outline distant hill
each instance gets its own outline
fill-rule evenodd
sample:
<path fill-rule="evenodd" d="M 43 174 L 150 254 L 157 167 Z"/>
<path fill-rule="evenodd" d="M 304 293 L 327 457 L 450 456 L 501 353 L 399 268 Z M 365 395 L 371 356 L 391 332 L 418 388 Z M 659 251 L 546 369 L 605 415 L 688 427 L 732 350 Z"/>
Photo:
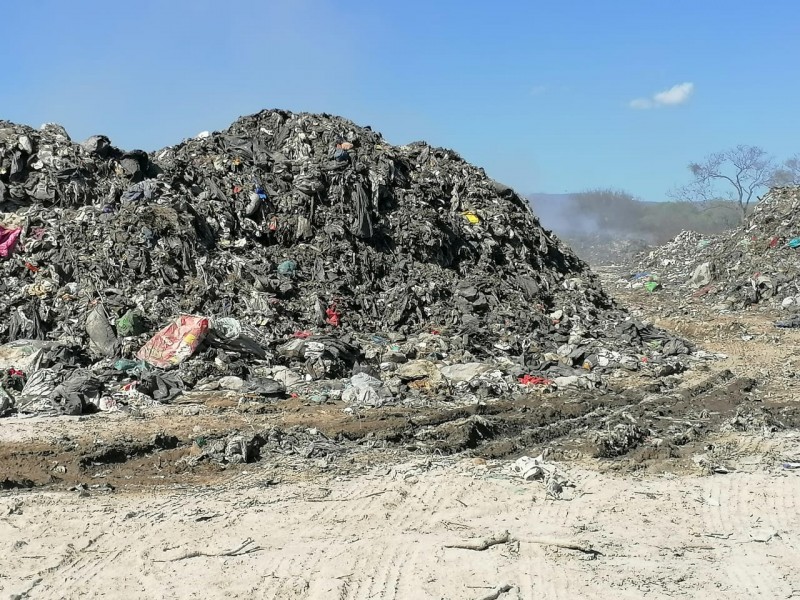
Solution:
<path fill-rule="evenodd" d="M 692 230 L 710 234 L 736 227 L 739 221 L 735 205 L 727 202 L 719 202 L 709 205 L 684 202 L 644 202 L 622 191 L 612 190 L 592 190 L 573 194 L 529 194 L 528 199 L 543 225 L 568 241 L 572 238 L 604 236 L 615 239 L 641 240 L 651 244 L 661 244 L 673 238 L 683 230 Z"/>

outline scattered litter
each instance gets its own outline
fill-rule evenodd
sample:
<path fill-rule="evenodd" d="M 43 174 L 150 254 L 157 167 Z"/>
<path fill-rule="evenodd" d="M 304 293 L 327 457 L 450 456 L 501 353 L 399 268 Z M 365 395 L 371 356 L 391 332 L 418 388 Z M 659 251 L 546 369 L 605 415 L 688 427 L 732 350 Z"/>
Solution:
<path fill-rule="evenodd" d="M 574 487 L 574 485 L 565 474 L 560 471 L 554 464 L 546 461 L 542 455 L 534 458 L 526 456 L 520 458 L 506 468 L 506 473 L 523 479 L 526 481 L 541 481 L 545 484 L 546 496 L 560 500 L 564 487 Z"/>

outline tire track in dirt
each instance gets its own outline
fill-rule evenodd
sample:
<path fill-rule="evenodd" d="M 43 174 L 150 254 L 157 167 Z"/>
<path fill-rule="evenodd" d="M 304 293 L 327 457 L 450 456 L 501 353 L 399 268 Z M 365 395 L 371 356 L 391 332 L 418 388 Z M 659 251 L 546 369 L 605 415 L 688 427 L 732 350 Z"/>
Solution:
<path fill-rule="evenodd" d="M 52 597 L 60 599 L 71 595 L 79 597 L 96 597 L 101 596 L 108 591 L 98 576 L 107 566 L 112 564 L 127 549 L 123 548 L 115 551 L 107 550 L 96 550 L 104 555 L 100 557 L 93 557 L 85 562 L 82 567 L 78 568 L 74 564 L 72 571 L 64 578 L 64 582 L 58 584 Z M 59 573 L 59 580 L 63 575 Z"/>
<path fill-rule="evenodd" d="M 436 528 L 441 520 L 442 514 L 450 511 L 457 506 L 466 509 L 455 499 L 467 491 L 468 484 L 459 478 L 458 484 L 448 488 L 437 484 L 437 478 L 436 474 L 429 473 L 422 476 L 414 486 L 414 490 L 418 492 L 414 497 L 415 502 L 407 507 L 415 509 L 407 512 L 402 516 L 403 530 L 408 531 L 415 531 L 427 533 Z"/>
<path fill-rule="evenodd" d="M 283 541 L 291 548 L 292 556 L 291 561 L 286 563 L 286 568 L 289 573 L 300 573 L 308 577 L 310 591 L 320 586 L 326 582 L 331 583 L 331 579 L 344 576 L 353 571 L 348 566 L 352 556 L 352 551 L 347 547 L 352 540 L 348 538 L 349 534 L 347 528 L 352 526 L 352 521 L 334 516 L 328 520 L 316 522 L 314 531 L 305 532 L 304 539 L 292 543 L 291 538 Z M 334 564 L 338 573 L 329 573 L 327 568 Z M 343 581 L 337 581 L 336 587 L 342 589 Z M 304 521 L 303 515 L 298 515 L 298 524 Z M 295 523 L 287 523 L 287 529 L 292 529 Z M 314 598 L 323 596 L 315 596 L 309 591 L 308 598 Z M 326 592 L 326 598 L 330 596 L 330 592 Z"/>
<path fill-rule="evenodd" d="M 550 550 L 542 550 L 538 562 L 538 567 L 535 582 L 535 589 L 540 598 L 545 598 L 557 600 L 563 598 L 570 599 L 575 598 L 570 581 L 569 570 L 565 563 L 570 559 L 555 553 Z M 532 598 L 537 597 L 533 593 Z M 585 572 L 582 577 L 586 577 Z"/>
<path fill-rule="evenodd" d="M 515 562 L 512 579 L 514 578 L 520 600 L 538 600 L 542 598 L 559 598 L 560 591 L 552 584 L 554 567 L 545 556 L 545 549 L 539 545 L 521 542 L 519 548 L 519 553 Z"/>
<path fill-rule="evenodd" d="M 393 598 L 414 597 L 419 594 L 421 574 L 418 569 L 428 570 L 418 562 L 420 547 L 426 547 L 426 556 L 436 552 L 427 540 L 437 539 L 436 531 L 441 530 L 443 514 L 449 516 L 458 505 L 453 499 L 465 493 L 472 484 L 470 479 L 461 476 L 453 485 L 443 486 L 436 474 L 422 473 L 409 487 L 407 495 L 401 494 L 402 483 L 387 482 L 382 487 L 379 482 L 370 482 L 365 490 L 362 484 L 352 485 L 346 492 L 350 496 L 374 493 L 377 489 L 386 493 L 368 497 L 354 506 L 345 499 L 333 501 L 323 511 L 315 510 L 312 514 L 323 518 L 333 544 L 352 529 L 358 530 L 360 526 L 352 521 L 353 514 L 377 514 L 363 524 L 367 531 L 349 553 L 355 562 L 347 569 L 352 572 L 345 597 L 352 600 L 368 598 Z M 376 529 L 385 532 L 388 525 L 395 534 L 385 538 L 373 533 Z M 329 523 L 337 521 L 343 524 L 331 528 Z M 401 592 L 406 590 L 411 594 L 404 596 Z"/>
<path fill-rule="evenodd" d="M 701 503 L 699 514 L 703 526 L 698 530 L 702 536 L 702 544 L 717 548 L 721 555 L 725 557 L 725 564 L 736 562 L 736 568 L 725 568 L 726 574 L 725 581 L 720 588 L 730 596 L 737 593 L 741 590 L 749 590 L 747 576 L 740 574 L 738 551 L 736 537 L 741 535 L 746 526 L 741 520 L 741 515 L 731 508 L 732 501 L 725 488 L 730 480 L 726 480 L 723 476 L 707 476 L 701 483 L 701 487 L 695 500 Z"/>
<path fill-rule="evenodd" d="M 282 577 L 279 584 L 275 590 L 274 595 L 268 597 L 278 600 L 289 599 L 303 599 L 307 598 L 307 594 L 310 584 L 308 580 L 303 577 L 297 576 Z"/>
<path fill-rule="evenodd" d="M 781 579 L 789 589 L 789 593 L 800 593 L 800 576 L 797 571 L 797 566 L 800 562 L 800 547 L 798 547 L 798 530 L 800 526 L 797 497 L 800 492 L 800 479 L 794 476 L 778 477 L 772 486 L 764 490 L 763 494 L 753 494 L 754 503 L 762 508 L 758 525 L 761 529 L 762 539 L 771 532 L 776 533 L 775 537 L 766 542 L 751 544 L 754 552 L 759 551 L 762 556 L 769 559 L 770 564 L 779 576 L 774 579 Z"/>
<path fill-rule="evenodd" d="M 412 482 L 404 481 L 406 487 L 401 487 L 399 491 L 401 498 L 400 503 L 389 514 L 392 523 L 396 523 L 399 529 L 408 532 L 424 532 L 429 531 L 432 523 L 439 520 L 427 512 L 429 508 L 436 505 L 441 499 L 440 495 L 441 491 L 436 485 L 432 485 L 432 477 L 428 474 L 424 474 Z"/>
<path fill-rule="evenodd" d="M 368 562 L 370 557 L 356 547 L 348 552 L 348 565 L 347 569 L 349 573 L 347 580 L 347 586 L 343 591 L 342 600 L 351 600 L 357 597 L 361 593 L 363 585 L 368 584 L 369 573 Z"/>
<path fill-rule="evenodd" d="M 368 597 L 368 590 L 373 584 L 371 572 L 372 572 L 372 567 L 371 563 L 376 556 L 379 559 L 382 554 L 382 548 L 377 544 L 373 543 L 368 553 L 363 552 L 357 547 L 353 550 L 351 555 L 354 560 L 352 567 L 352 575 L 348 580 L 349 584 L 345 596 L 345 600 L 355 600 L 359 598 Z"/>
<path fill-rule="evenodd" d="M 295 593 L 296 585 L 292 584 L 289 574 L 301 572 L 309 576 L 309 590 L 324 588 L 323 579 L 334 585 L 342 597 L 351 598 L 369 597 L 389 586 L 395 587 L 398 577 L 389 573 L 386 561 L 397 562 L 391 555 L 385 558 L 386 548 L 378 539 L 371 543 L 368 549 L 363 548 L 364 544 L 355 544 L 347 548 L 346 552 L 341 551 L 342 545 L 350 544 L 354 535 L 363 535 L 362 540 L 373 540 L 371 535 L 360 531 L 363 527 L 372 528 L 369 522 L 364 522 L 359 516 L 379 512 L 375 504 L 383 502 L 386 494 L 374 495 L 376 483 L 361 477 L 342 488 L 334 490 L 331 495 L 314 500 L 300 501 L 295 506 L 294 515 L 286 525 L 287 529 L 292 529 L 292 521 L 313 523 L 315 531 L 313 538 L 316 542 L 286 540 L 291 552 L 275 567 L 274 572 L 282 581 L 271 581 L 269 586 L 258 592 L 266 596 L 281 597 L 281 594 Z M 350 573 L 322 573 L 321 566 L 330 565 L 334 560 L 338 570 L 345 570 Z M 331 582 L 332 578 L 344 577 L 346 581 Z"/>
<path fill-rule="evenodd" d="M 636 579 L 620 577 L 621 566 L 630 561 L 637 565 L 637 578 L 642 580 L 663 578 L 662 562 L 659 556 L 660 550 L 651 540 L 674 537 L 674 522 L 661 520 L 660 504 L 671 500 L 658 491 L 651 491 L 649 485 L 637 482 L 624 489 L 613 489 L 607 478 L 602 478 L 596 473 L 582 472 L 578 480 L 574 500 L 551 501 L 541 504 L 536 517 L 548 526 L 529 532 L 533 538 L 552 538 L 572 541 L 598 550 L 604 554 L 593 558 L 578 552 L 545 545 L 523 544 L 527 560 L 534 563 L 534 573 L 525 578 L 533 588 L 525 590 L 525 598 L 560 598 L 639 597 L 643 592 L 634 587 Z M 625 521 L 626 527 L 620 532 L 618 525 Z M 636 503 L 635 513 L 628 507 Z"/>
<path fill-rule="evenodd" d="M 47 568 L 37 574 L 38 581 L 31 586 L 26 595 L 45 599 L 49 598 L 60 599 L 65 597 L 65 590 L 70 591 L 93 579 L 100 572 L 104 566 L 121 554 L 122 550 L 114 551 L 103 551 L 96 542 L 106 534 L 101 533 L 88 541 L 80 548 L 71 548 L 61 561 L 55 565 Z"/>
<path fill-rule="evenodd" d="M 399 561 L 395 564 L 393 576 L 396 580 L 396 585 L 394 591 L 395 597 L 401 600 L 407 598 L 412 598 L 419 597 L 420 591 L 420 580 L 423 573 L 419 563 L 422 544 L 413 542 L 405 546 L 409 549 L 405 561 Z"/>
<path fill-rule="evenodd" d="M 389 534 L 384 530 L 383 535 L 371 533 L 374 528 L 369 522 L 365 524 L 368 529 L 361 537 L 358 543 L 354 544 L 349 554 L 355 562 L 350 569 L 352 575 L 349 579 L 349 586 L 345 597 L 351 600 L 360 600 L 370 598 L 392 599 L 397 597 L 397 591 L 407 578 L 415 578 L 414 559 L 416 546 L 411 540 L 411 536 L 402 533 L 403 525 L 397 519 L 395 510 L 385 513 L 386 521 L 381 522 L 390 524 L 394 534 Z M 376 496 L 371 499 L 370 505 L 374 504 L 374 500 L 381 498 Z M 343 534 L 339 533 L 337 538 L 342 538 Z M 347 506 L 342 506 L 342 510 L 347 510 Z M 341 519 L 346 526 L 348 521 Z"/>
<path fill-rule="evenodd" d="M 287 578 L 281 574 L 285 563 L 290 563 L 296 561 L 295 557 L 286 555 L 281 555 L 275 563 L 266 564 L 261 567 L 264 573 L 255 591 L 252 595 L 253 598 L 281 598 L 277 594 L 280 589 L 284 586 Z"/>
<path fill-rule="evenodd" d="M 523 484 L 530 487 L 518 502 L 514 510 L 525 509 L 526 517 L 515 531 L 515 536 L 520 539 L 519 554 L 513 562 L 510 578 L 518 588 L 518 594 L 521 599 L 530 600 L 541 598 L 575 598 L 569 576 L 569 566 L 573 560 L 581 560 L 566 551 L 558 551 L 554 547 L 530 542 L 525 540 L 549 538 L 554 539 L 574 539 L 573 531 L 576 524 L 592 522 L 597 511 L 596 503 L 586 500 L 594 495 L 591 478 L 583 477 L 577 482 L 576 495 L 572 500 L 547 498 L 544 486 L 539 482 Z M 508 486 L 521 485 L 512 479 Z"/>
<path fill-rule="evenodd" d="M 399 571 L 394 567 L 398 561 L 402 567 L 407 562 L 404 556 L 408 554 L 406 545 L 390 542 L 386 544 L 379 543 L 374 545 L 379 545 L 380 549 L 378 554 L 374 555 L 368 566 L 372 568 L 374 574 L 370 576 L 370 586 L 363 588 L 363 593 L 355 596 L 353 600 L 366 600 L 372 598 L 380 598 L 384 600 L 393 600 L 396 596 L 396 590 L 400 575 Z"/>
<path fill-rule="evenodd" d="M 55 509 L 52 496 L 28 501 L 15 524 L 25 528 L 27 538 L 38 542 L 29 553 L 64 557 L 31 592 L 30 598 L 94 597 L 116 591 L 129 597 L 179 597 L 193 587 L 204 597 L 344 599 L 479 598 L 496 585 L 508 583 L 519 588 L 500 600 L 552 598 L 655 597 L 731 597 L 787 597 L 797 585 L 800 477 L 792 472 L 769 474 L 761 470 L 703 477 L 630 478 L 570 468 L 578 488 L 566 490 L 568 499 L 544 501 L 543 484 L 500 477 L 493 472 L 461 466 L 446 471 L 435 468 L 412 477 L 415 483 L 374 476 L 264 489 L 263 474 L 245 476 L 246 484 L 192 495 L 188 489 L 164 497 L 93 494 L 94 502 L 64 496 Z M 190 550 L 224 551 L 234 547 L 249 535 L 265 550 L 242 558 L 197 558 L 171 563 L 154 562 Z M 446 544 L 480 539 L 505 528 L 520 542 L 518 555 L 512 542 L 480 552 L 442 548 Z M 578 552 L 524 541 L 549 537 L 589 544 L 605 554 L 593 561 Z M 773 528 L 782 536 L 762 543 L 750 540 L 750 531 Z M 755 437 L 745 446 L 771 452 L 773 442 Z M 219 516 L 197 524 L 195 516 L 214 513 Z M 705 535 L 734 531 L 728 540 Z M 67 555 L 65 545 L 72 540 L 77 549 Z M 330 488 L 330 495 L 321 498 L 319 488 Z M 320 501 L 303 500 L 315 493 Z M 128 519 L 126 511 L 141 511 Z M 142 517 L 157 515 L 150 523 Z"/>
<path fill-rule="evenodd" d="M 538 578 L 534 574 L 537 562 L 531 551 L 527 548 L 521 546 L 517 562 L 516 575 L 519 600 L 536 600 L 545 597 L 538 586 Z"/>
<path fill-rule="evenodd" d="M 375 503 L 382 501 L 380 497 L 388 493 L 381 490 L 383 494 L 377 495 L 373 494 L 378 486 L 373 480 L 361 477 L 349 482 L 345 489 L 334 491 L 328 490 L 330 494 L 315 498 L 310 493 L 305 501 L 316 506 L 307 518 L 313 522 L 331 521 L 333 519 L 338 519 L 343 508 L 342 504 L 347 504 L 346 512 L 364 514 L 368 508 L 372 508 Z M 321 484 L 320 488 L 328 489 Z"/>
<path fill-rule="evenodd" d="M 791 591 L 781 584 L 781 578 L 770 552 L 769 542 L 759 542 L 752 538 L 763 534 L 763 520 L 769 507 L 765 507 L 761 497 L 753 501 L 747 475 L 735 474 L 730 476 L 710 476 L 704 487 L 706 497 L 716 501 L 720 505 L 709 507 L 705 512 L 714 512 L 713 523 L 716 528 L 725 527 L 725 533 L 731 533 L 730 538 L 719 544 L 729 549 L 728 558 L 723 567 L 730 583 L 730 588 L 732 592 L 747 598 L 758 597 L 771 598 L 786 597 Z M 783 493 L 781 489 L 773 489 L 773 493 Z"/>
<path fill-rule="evenodd" d="M 255 489 L 265 478 L 264 474 L 258 471 L 252 472 L 238 473 L 221 483 L 213 485 L 188 487 L 177 490 L 167 491 L 160 501 L 149 507 L 146 511 L 137 513 L 136 517 L 146 521 L 151 521 L 158 518 L 181 516 L 186 514 L 186 501 L 190 496 L 192 505 L 201 505 L 205 502 L 211 501 L 228 495 L 236 489 Z"/>

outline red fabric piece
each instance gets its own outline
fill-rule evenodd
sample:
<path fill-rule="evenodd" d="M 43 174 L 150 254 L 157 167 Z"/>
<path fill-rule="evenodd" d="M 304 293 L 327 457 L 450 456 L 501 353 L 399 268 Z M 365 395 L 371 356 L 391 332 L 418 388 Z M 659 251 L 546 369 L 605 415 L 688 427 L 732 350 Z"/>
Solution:
<path fill-rule="evenodd" d="M 553 384 L 553 380 L 542 377 L 536 376 L 532 376 L 527 374 L 519 379 L 520 384 L 525 385 L 549 385 Z"/>
<path fill-rule="evenodd" d="M 338 327 L 340 324 L 341 313 L 336 311 L 336 304 L 333 304 L 325 311 L 327 316 L 326 322 L 334 327 Z"/>
<path fill-rule="evenodd" d="M 8 258 L 13 254 L 18 242 L 22 229 L 18 228 L 13 229 L 0 226 L 0 258 Z"/>
<path fill-rule="evenodd" d="M 698 298 L 703 296 L 709 293 L 715 289 L 715 284 L 711 284 L 699 289 L 692 294 L 692 298 Z"/>
<path fill-rule="evenodd" d="M 309 330 L 303 330 L 301 331 L 297 331 L 294 333 L 294 337 L 298 339 L 306 339 L 312 336 L 314 334 Z"/>
<path fill-rule="evenodd" d="M 153 336 L 137 353 L 137 358 L 157 367 L 166 368 L 178 365 L 194 353 L 207 334 L 209 327 L 209 320 L 204 317 L 185 315 L 180 315 L 177 319 Z"/>

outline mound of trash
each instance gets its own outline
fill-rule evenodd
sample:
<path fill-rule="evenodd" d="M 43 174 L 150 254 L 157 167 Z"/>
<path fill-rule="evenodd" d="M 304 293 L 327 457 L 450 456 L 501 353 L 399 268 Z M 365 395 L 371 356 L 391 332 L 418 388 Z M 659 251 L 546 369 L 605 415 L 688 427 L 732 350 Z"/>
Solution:
<path fill-rule="evenodd" d="M 555 381 L 593 387 L 605 371 L 659 364 L 691 351 L 686 345 L 647 325 L 633 321 L 610 301 L 587 266 L 539 224 L 524 199 L 451 151 L 419 143 L 392 147 L 378 133 L 339 117 L 270 110 L 236 120 L 226 131 L 208 133 L 153 153 L 119 151 L 104 135 L 74 144 L 62 127 L 47 124 L 38 130 L 0 120 L 0 308 L 7 317 L 0 326 L 0 366 L 5 367 L 6 408 L 56 414 L 169 399 L 189 389 L 227 389 L 251 398 L 272 399 L 298 392 L 377 405 L 443 389 L 453 396 L 453 386 L 419 385 L 419 381 L 445 382 L 440 369 L 457 365 L 493 365 L 457 375 L 463 394 Z"/>
<path fill-rule="evenodd" d="M 640 275 L 653 273 L 659 281 L 671 284 L 664 287 L 691 298 L 700 298 L 721 310 L 734 310 L 761 303 L 800 310 L 800 288 L 797 283 L 800 266 L 800 186 L 773 188 L 760 200 L 742 227 L 716 236 L 703 236 L 694 232 L 682 232 L 674 240 L 642 257 L 639 264 Z"/>

